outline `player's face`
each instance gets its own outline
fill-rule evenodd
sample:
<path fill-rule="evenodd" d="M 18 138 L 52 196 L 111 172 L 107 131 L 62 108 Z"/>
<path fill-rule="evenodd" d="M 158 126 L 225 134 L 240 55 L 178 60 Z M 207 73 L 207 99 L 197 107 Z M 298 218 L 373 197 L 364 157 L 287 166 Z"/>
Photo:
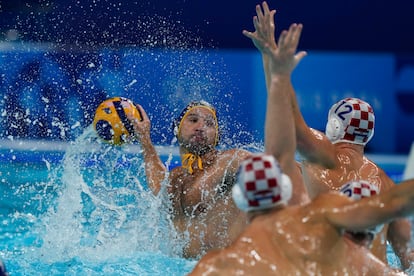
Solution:
<path fill-rule="evenodd" d="M 191 152 L 195 152 L 196 153 L 205 151 L 209 149 L 214 148 L 216 140 L 217 132 L 217 124 L 215 116 L 209 109 L 201 107 L 195 107 L 190 110 L 186 115 L 181 123 L 179 138 L 180 145 L 186 148 Z"/>

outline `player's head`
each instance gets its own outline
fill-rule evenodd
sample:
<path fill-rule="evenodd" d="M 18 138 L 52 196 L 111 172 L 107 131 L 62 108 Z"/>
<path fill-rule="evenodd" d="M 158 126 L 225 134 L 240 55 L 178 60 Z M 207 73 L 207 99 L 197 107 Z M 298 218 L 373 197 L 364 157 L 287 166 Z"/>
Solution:
<path fill-rule="evenodd" d="M 205 101 L 201 100 L 202 101 L 195 101 L 191 102 L 182 110 L 177 118 L 173 122 L 173 131 L 179 142 L 182 135 L 182 131 L 185 126 L 190 127 L 196 125 L 200 121 L 204 122 L 204 126 L 212 131 L 211 136 L 213 146 L 217 145 L 220 137 L 219 133 L 218 118 L 216 110 L 212 105 Z"/>
<path fill-rule="evenodd" d="M 334 104 L 329 111 L 328 120 L 326 127 L 326 135 L 333 143 L 344 142 L 356 144 L 365 145 L 370 141 L 374 134 L 375 115 L 371 106 L 365 101 L 355 98 L 346 98 Z"/>
<path fill-rule="evenodd" d="M 340 191 L 343 194 L 354 200 L 358 200 L 370 197 L 379 194 L 379 190 L 378 186 L 367 181 L 363 180 L 357 181 L 351 181 L 341 186 Z M 348 231 L 352 236 L 352 238 L 357 240 L 360 242 L 367 239 L 370 243 L 376 235 L 383 229 L 384 225 L 382 224 L 368 229 L 364 231 L 357 231 L 359 232 L 352 231 Z"/>
<path fill-rule="evenodd" d="M 263 154 L 254 154 L 243 161 L 240 166 L 237 175 L 237 181 L 232 190 L 233 199 L 238 207 L 240 209 L 246 212 L 251 211 L 270 209 L 276 206 L 287 204 L 292 195 L 292 185 L 290 179 L 287 175 L 283 174 L 279 165 L 275 158 L 271 155 Z"/>

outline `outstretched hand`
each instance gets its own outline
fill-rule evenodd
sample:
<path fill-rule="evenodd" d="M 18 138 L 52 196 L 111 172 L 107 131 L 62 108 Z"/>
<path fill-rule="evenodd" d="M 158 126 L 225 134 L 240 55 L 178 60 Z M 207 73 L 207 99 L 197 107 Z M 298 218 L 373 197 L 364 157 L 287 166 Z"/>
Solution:
<path fill-rule="evenodd" d="M 253 24 L 255 28 L 255 32 L 250 32 L 246 30 L 243 30 L 243 34 L 247 37 L 251 39 L 253 43 L 260 52 L 264 53 L 268 53 L 273 49 L 278 49 L 275 40 L 275 31 L 274 16 L 277 10 L 270 10 L 266 2 L 263 2 L 262 7 L 263 5 L 263 11 L 261 5 L 256 5 L 256 16 L 253 17 Z"/>
<path fill-rule="evenodd" d="M 303 51 L 296 53 L 303 26 L 304 25 L 295 23 L 290 26 L 289 30 L 282 31 L 280 35 L 277 44 L 275 38 L 275 29 L 274 16 L 277 10 L 270 10 L 265 0 L 260 7 L 260 5 L 256 6 L 256 15 L 253 19 L 253 23 L 255 28 L 255 32 L 250 32 L 246 30 L 243 30 L 243 34 L 247 37 L 251 39 L 256 48 L 264 55 L 269 56 L 272 61 L 271 64 L 271 73 L 278 74 L 290 74 L 296 66 L 307 53 Z"/>

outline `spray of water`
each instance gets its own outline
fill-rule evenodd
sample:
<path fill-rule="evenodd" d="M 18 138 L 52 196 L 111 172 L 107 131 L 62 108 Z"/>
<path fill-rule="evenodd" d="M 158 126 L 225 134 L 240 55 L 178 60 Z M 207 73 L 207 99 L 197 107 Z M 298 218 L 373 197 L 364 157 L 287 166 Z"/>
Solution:
<path fill-rule="evenodd" d="M 155 197 L 147 187 L 145 183 L 143 162 L 139 153 L 102 143 L 98 141 L 92 128 L 88 128 L 67 150 L 62 164 L 61 180 L 51 179 L 51 181 L 60 185 L 57 200 L 41 219 L 38 229 L 41 240 L 36 255 L 48 262 L 67 260 L 78 257 L 84 260 L 103 261 L 123 257 L 128 257 L 138 252 L 158 252 L 168 256 L 179 257 L 181 242 L 176 239 L 176 234 L 168 212 L 168 199 L 163 195 Z"/>

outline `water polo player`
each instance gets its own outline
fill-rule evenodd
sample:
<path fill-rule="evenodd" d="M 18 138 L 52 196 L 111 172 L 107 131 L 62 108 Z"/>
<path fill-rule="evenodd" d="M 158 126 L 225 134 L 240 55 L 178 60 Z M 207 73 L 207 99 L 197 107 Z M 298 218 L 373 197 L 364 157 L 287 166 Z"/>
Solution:
<path fill-rule="evenodd" d="M 236 173 L 241 161 L 251 153 L 242 149 L 232 149 L 218 150 L 217 146 L 220 137 L 217 113 L 214 107 L 205 101 L 196 101 L 188 104 L 173 122 L 173 131 L 177 138 L 182 165 L 174 168 L 168 172 L 166 167 L 162 162 L 150 138 L 150 120 L 142 106 L 137 106 L 142 115 L 143 121 L 130 118 L 134 128 L 135 136 L 142 146 L 145 163 L 147 183 L 154 193 L 158 194 L 164 184 L 172 204 L 172 217 L 176 228 L 187 242 L 183 253 L 185 257 L 192 258 L 199 257 L 209 250 L 224 247 L 231 243 L 241 232 L 247 224 L 246 215 L 236 207 L 231 198 L 231 189 L 235 181 Z"/>

